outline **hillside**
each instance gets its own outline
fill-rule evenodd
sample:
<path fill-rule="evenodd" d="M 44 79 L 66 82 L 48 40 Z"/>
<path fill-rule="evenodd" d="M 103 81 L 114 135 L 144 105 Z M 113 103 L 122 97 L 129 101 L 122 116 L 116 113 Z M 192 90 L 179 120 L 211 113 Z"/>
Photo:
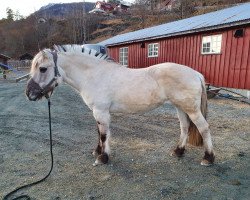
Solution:
<path fill-rule="evenodd" d="M 73 12 L 73 14 L 77 11 L 79 11 L 87 13 L 91 10 L 92 10 L 95 4 L 96 3 L 84 2 L 86 3 L 80 2 L 78 3 L 67 3 L 53 4 L 49 4 L 40 8 L 38 11 L 34 13 L 36 15 L 40 17 L 49 18 L 53 18 L 64 19 L 72 15 Z"/>
<path fill-rule="evenodd" d="M 129 12 L 104 15 L 87 13 L 94 7 L 94 3 L 74 3 L 48 4 L 26 18 L 19 20 L 4 19 L 0 20 L 0 36 L 1 40 L 0 47 L 0 53 L 5 54 L 13 58 L 17 58 L 21 55 L 27 52 L 33 54 L 37 53 L 41 49 L 50 47 L 54 44 L 71 44 L 96 43 L 119 34 L 137 30 L 189 17 L 196 15 L 202 14 L 234 5 L 235 2 L 243 2 L 243 0 L 232 0 L 232 4 L 228 3 L 229 1 L 207 0 L 205 4 L 197 4 L 201 1 L 185 0 L 186 4 L 180 5 L 171 10 L 153 9 L 146 4 L 143 4 L 144 0 L 140 0 L 141 4 L 136 4 L 131 7 Z M 190 5 L 186 3 L 190 1 Z M 250 0 L 244 0 L 245 2 Z"/>

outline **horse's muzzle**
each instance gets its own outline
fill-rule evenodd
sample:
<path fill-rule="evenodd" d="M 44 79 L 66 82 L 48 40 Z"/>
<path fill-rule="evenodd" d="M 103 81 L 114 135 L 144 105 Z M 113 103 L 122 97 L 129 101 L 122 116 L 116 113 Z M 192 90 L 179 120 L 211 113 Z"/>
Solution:
<path fill-rule="evenodd" d="M 28 81 L 26 89 L 26 95 L 30 101 L 35 101 L 40 99 L 44 96 L 48 96 L 48 93 L 53 91 L 53 87 L 52 86 L 50 87 L 46 87 L 46 90 L 41 88 L 38 83 L 36 83 L 32 78 Z"/>

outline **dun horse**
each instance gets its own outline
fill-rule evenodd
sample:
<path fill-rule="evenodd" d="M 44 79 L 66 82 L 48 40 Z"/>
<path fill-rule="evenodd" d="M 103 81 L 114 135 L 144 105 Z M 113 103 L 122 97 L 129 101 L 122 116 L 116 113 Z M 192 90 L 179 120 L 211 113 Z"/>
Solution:
<path fill-rule="evenodd" d="M 205 154 L 201 163 L 203 165 L 211 165 L 214 161 L 214 155 L 209 126 L 206 120 L 207 103 L 207 99 L 204 79 L 201 74 L 186 66 L 173 63 L 164 63 L 141 69 L 130 69 L 110 60 L 107 55 L 100 54 L 93 50 L 85 49 L 78 45 L 64 45 L 62 46 L 54 46 L 56 52 L 49 49 L 42 50 L 38 53 L 33 60 L 30 74 L 31 78 L 28 82 L 26 90 L 26 94 L 30 101 L 35 101 L 40 99 L 44 96 L 50 96 L 55 87 L 60 83 L 65 82 L 70 85 L 78 91 L 86 104 L 92 111 L 98 127 L 99 141 L 96 149 L 93 153 L 96 157 L 95 165 L 108 162 L 110 153 L 110 147 L 109 143 L 110 137 L 110 113 L 134 113 L 147 111 L 162 105 L 167 101 L 171 102 L 177 109 L 181 132 L 179 142 L 173 154 L 179 157 L 183 156 L 187 141 L 192 144 L 198 146 L 203 144 L 205 149 Z"/>

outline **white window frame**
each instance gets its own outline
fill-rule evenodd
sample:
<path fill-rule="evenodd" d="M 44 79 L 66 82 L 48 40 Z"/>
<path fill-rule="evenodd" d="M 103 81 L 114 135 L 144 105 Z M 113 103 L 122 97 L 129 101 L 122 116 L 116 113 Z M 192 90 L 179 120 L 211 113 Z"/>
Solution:
<path fill-rule="evenodd" d="M 159 44 L 157 43 L 150 43 L 152 44 L 148 44 L 148 57 L 158 57 L 159 48 Z"/>
<path fill-rule="evenodd" d="M 123 47 L 119 49 L 119 63 L 125 66 L 128 66 L 128 47 Z"/>
<path fill-rule="evenodd" d="M 210 54 L 219 54 L 221 53 L 222 41 L 222 34 L 219 34 L 215 35 L 203 36 L 202 39 L 201 53 L 205 55 Z"/>

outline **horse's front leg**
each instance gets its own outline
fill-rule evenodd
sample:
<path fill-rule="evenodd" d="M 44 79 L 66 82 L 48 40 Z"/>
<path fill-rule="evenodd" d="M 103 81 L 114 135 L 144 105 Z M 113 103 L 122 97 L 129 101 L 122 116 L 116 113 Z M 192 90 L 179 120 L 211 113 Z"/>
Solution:
<path fill-rule="evenodd" d="M 110 122 L 110 116 L 109 112 L 105 111 L 98 110 L 94 110 L 93 113 L 95 118 L 97 122 L 97 125 L 99 137 L 98 145 L 96 149 L 93 153 L 97 157 L 95 162 L 94 165 L 102 164 L 106 164 L 108 162 L 110 153 L 110 148 L 109 144 L 110 132 L 109 126 Z"/>

